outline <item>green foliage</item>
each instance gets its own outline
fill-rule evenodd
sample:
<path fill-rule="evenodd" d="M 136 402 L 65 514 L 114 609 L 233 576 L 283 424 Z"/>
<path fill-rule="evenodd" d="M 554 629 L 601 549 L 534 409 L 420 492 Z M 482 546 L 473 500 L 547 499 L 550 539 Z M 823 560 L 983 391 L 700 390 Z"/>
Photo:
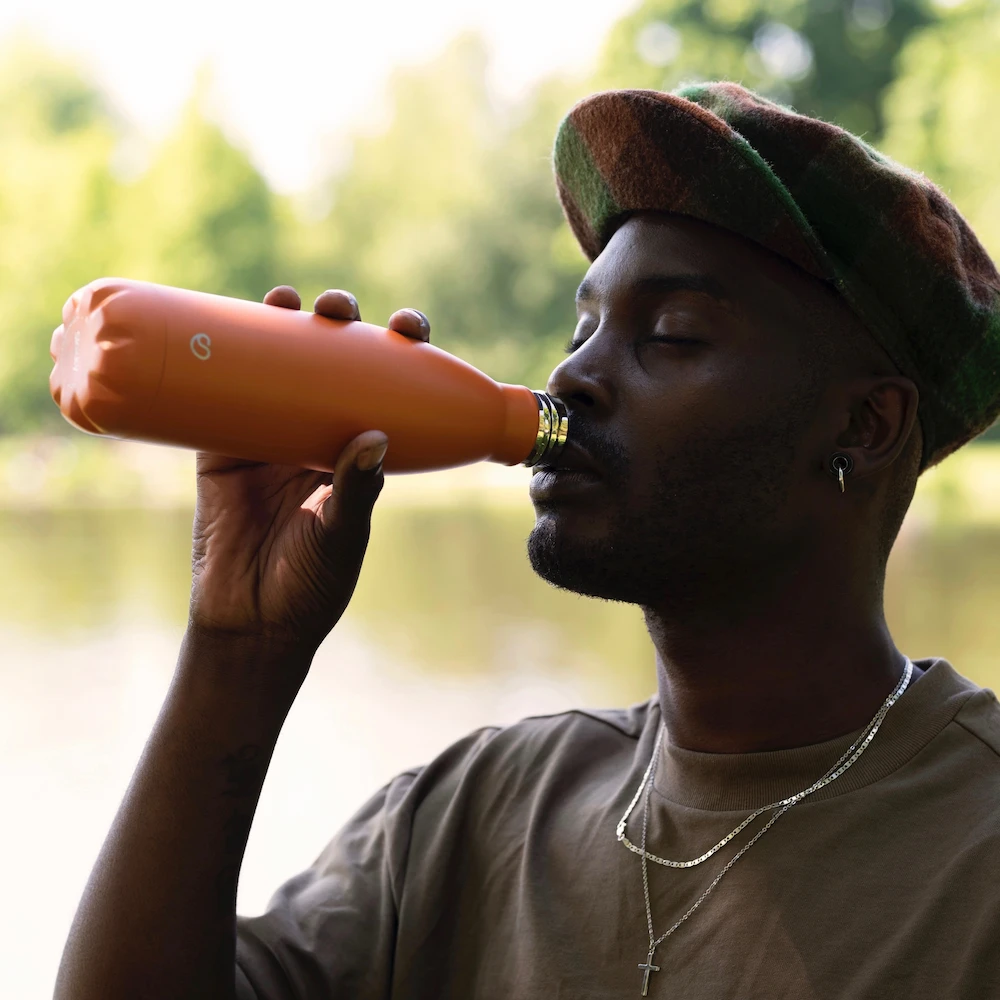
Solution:
<path fill-rule="evenodd" d="M 619 21 L 608 37 L 598 78 L 599 86 L 671 89 L 681 83 L 717 79 L 736 80 L 798 110 L 831 121 L 876 140 L 885 127 L 880 98 L 893 79 L 895 58 L 912 33 L 933 21 L 936 15 L 924 0 L 700 0 L 645 0 L 638 10 Z"/>
<path fill-rule="evenodd" d="M 504 380 L 544 382 L 573 323 L 573 295 L 586 263 L 566 230 L 554 192 L 549 159 L 552 137 L 561 115 L 579 93 L 556 79 L 546 84 L 522 107 L 507 110 L 492 102 L 487 85 L 488 56 L 479 38 L 465 35 L 429 65 L 395 74 L 389 93 L 390 122 L 382 133 L 356 137 L 349 168 L 331 182 L 332 208 L 322 227 L 328 237 L 311 271 L 329 284 L 353 290 L 367 319 L 384 324 L 393 310 L 411 304 L 431 316 L 435 342 Z"/>
<path fill-rule="evenodd" d="M 887 94 L 885 105 L 889 124 L 883 146 L 886 152 L 915 169 L 921 170 L 940 185 L 963 213 L 994 260 L 1000 262 L 1000 132 L 997 127 L 1000 86 L 1000 3 L 995 0 L 971 0 L 947 12 L 940 23 L 915 34 L 900 56 L 898 76 Z M 983 440 L 1000 442 L 1000 423 L 981 435 Z"/>
<path fill-rule="evenodd" d="M 0 433 L 54 421 L 56 415 L 46 388 L 50 363 L 47 346 L 64 300 L 77 286 L 106 271 L 112 257 L 108 221 L 115 198 L 115 184 L 107 166 L 116 139 L 111 118 L 98 92 L 60 60 L 21 41 L 0 61 Z"/>
<path fill-rule="evenodd" d="M 483 177 L 484 191 L 477 204 L 460 222 L 461 241 L 465 249 L 459 281 L 436 279 L 432 302 L 454 331 L 455 350 L 498 378 L 542 387 L 575 327 L 574 293 L 588 265 L 563 219 L 555 194 L 550 164 L 551 143 L 560 118 L 580 94 L 570 83 L 554 80 L 536 90 L 530 102 L 502 125 L 500 147 L 490 159 Z"/>
<path fill-rule="evenodd" d="M 325 287 L 344 287 L 356 293 L 366 319 L 383 324 L 393 310 L 411 304 L 430 315 L 435 342 L 504 380 L 542 387 L 574 325 L 573 292 L 587 265 L 561 217 L 551 176 L 550 147 L 559 120 L 578 97 L 606 86 L 671 87 L 684 80 L 730 77 L 875 139 L 900 160 L 925 171 L 945 187 L 995 255 L 1000 253 L 1000 139 L 994 124 L 1000 83 L 1000 0 L 969 0 L 952 10 L 936 9 L 926 0 L 647 0 L 611 30 L 595 77 L 582 82 L 550 78 L 517 104 L 500 104 L 488 87 L 488 54 L 480 38 L 464 35 L 426 64 L 396 72 L 386 93 L 384 121 L 349 138 L 350 156 L 313 195 L 329 209 L 305 221 L 289 199 L 274 196 L 243 151 L 202 111 L 204 86 L 200 86 L 146 171 L 127 183 L 114 170 L 127 131 L 97 89 L 67 61 L 19 39 L 0 59 L 0 433 L 33 429 L 66 429 L 48 395 L 49 339 L 65 297 L 93 277 L 115 274 L 256 299 L 278 282 L 298 285 L 306 306 Z"/>
<path fill-rule="evenodd" d="M 275 199 L 244 153 L 198 111 L 198 97 L 190 102 L 175 132 L 162 147 L 149 170 L 133 184 L 124 184 L 114 176 L 115 153 L 125 133 L 101 95 L 74 66 L 21 38 L 0 60 L 0 434 L 37 428 L 65 429 L 48 393 L 49 341 L 64 301 L 76 288 L 97 277 L 114 274 L 259 299 L 273 283 L 278 227 Z"/>
<path fill-rule="evenodd" d="M 890 125 L 882 148 L 911 167 L 922 171 L 943 187 L 966 217 L 994 259 L 1000 260 L 1000 131 L 997 126 L 1000 113 L 1000 3 L 995 0 L 972 0 L 953 10 L 938 26 L 919 32 L 902 53 L 898 76 L 887 96 L 886 107 Z"/>
<path fill-rule="evenodd" d="M 147 171 L 122 194 L 116 217 L 122 248 L 121 260 L 128 277 L 258 300 L 275 284 L 275 249 L 279 231 L 273 196 L 245 153 L 229 142 L 220 127 L 201 114 L 198 95 L 185 108 L 178 126 Z"/>

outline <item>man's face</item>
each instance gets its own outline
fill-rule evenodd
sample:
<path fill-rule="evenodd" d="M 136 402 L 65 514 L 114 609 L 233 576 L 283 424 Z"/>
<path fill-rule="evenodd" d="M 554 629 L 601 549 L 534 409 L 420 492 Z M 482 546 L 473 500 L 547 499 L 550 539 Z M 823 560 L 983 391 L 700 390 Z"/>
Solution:
<path fill-rule="evenodd" d="M 798 322 L 810 280 L 748 241 L 697 221 L 677 216 L 646 214 L 632 217 L 618 230 L 581 284 L 573 352 L 554 370 L 547 387 L 570 407 L 570 438 L 593 460 L 598 476 L 536 470 L 530 489 L 537 519 L 527 544 L 534 570 L 554 584 L 581 593 L 648 606 L 730 597 L 749 587 L 762 560 L 793 566 L 818 529 L 807 487 L 818 445 L 813 423 L 821 393 L 804 360 L 810 334 Z"/>

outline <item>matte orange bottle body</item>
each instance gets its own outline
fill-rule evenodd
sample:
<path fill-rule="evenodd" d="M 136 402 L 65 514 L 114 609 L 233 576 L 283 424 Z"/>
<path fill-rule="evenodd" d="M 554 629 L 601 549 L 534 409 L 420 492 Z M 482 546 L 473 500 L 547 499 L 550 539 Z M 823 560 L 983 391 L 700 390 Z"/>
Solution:
<path fill-rule="evenodd" d="M 193 448 L 236 457 L 331 471 L 344 444 L 363 431 L 377 428 L 389 436 L 386 472 L 406 472 L 448 468 L 486 459 L 513 466 L 541 453 L 540 430 L 547 420 L 543 398 L 526 387 L 501 384 L 452 355 L 389 330 L 361 322 L 336 321 L 310 313 L 143 282 L 106 278 L 88 284 L 66 301 L 62 325 L 52 334 L 50 391 L 66 419 L 86 432 Z M 550 431 L 552 451 L 566 439 L 565 410 L 560 429 Z"/>

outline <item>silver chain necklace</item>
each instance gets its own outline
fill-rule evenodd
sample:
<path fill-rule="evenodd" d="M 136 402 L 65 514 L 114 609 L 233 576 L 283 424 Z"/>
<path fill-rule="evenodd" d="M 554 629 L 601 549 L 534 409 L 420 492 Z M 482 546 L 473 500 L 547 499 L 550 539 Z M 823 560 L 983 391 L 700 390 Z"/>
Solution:
<path fill-rule="evenodd" d="M 839 777 L 856 762 L 870 744 L 889 710 L 907 688 L 913 672 L 913 662 L 907 658 L 904 672 L 899 682 L 858 738 L 821 778 L 804 790 L 755 810 L 732 831 L 707 852 L 690 861 L 678 862 L 658 857 L 646 851 L 650 792 L 655 774 L 665 728 L 662 722 L 659 727 L 651 759 L 638 789 L 616 829 L 617 839 L 641 858 L 643 888 L 649 938 L 649 947 L 646 961 L 637 965 L 643 972 L 641 996 L 647 996 L 650 973 L 661 970 L 659 966 L 653 965 L 653 958 L 658 947 L 682 925 L 701 905 L 731 868 L 782 815 L 799 802 Z M 688 868 L 703 863 L 728 843 L 761 814 L 772 809 L 776 811 L 765 824 L 730 860 L 691 907 L 665 932 L 657 938 L 654 934 L 649 888 L 647 858 L 667 867 Z M 625 825 L 641 795 L 643 799 L 642 841 L 640 848 L 631 843 L 625 835 Z"/>

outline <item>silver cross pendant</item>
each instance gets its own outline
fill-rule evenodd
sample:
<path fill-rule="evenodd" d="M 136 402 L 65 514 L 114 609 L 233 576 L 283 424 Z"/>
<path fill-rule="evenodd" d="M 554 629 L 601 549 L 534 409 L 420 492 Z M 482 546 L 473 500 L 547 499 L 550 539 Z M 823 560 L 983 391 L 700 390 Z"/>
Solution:
<path fill-rule="evenodd" d="M 660 971 L 660 967 L 653 965 L 652 961 L 655 949 L 649 951 L 646 963 L 639 963 L 638 967 L 644 971 L 641 995 L 644 997 L 647 996 L 649 977 L 651 972 Z"/>

